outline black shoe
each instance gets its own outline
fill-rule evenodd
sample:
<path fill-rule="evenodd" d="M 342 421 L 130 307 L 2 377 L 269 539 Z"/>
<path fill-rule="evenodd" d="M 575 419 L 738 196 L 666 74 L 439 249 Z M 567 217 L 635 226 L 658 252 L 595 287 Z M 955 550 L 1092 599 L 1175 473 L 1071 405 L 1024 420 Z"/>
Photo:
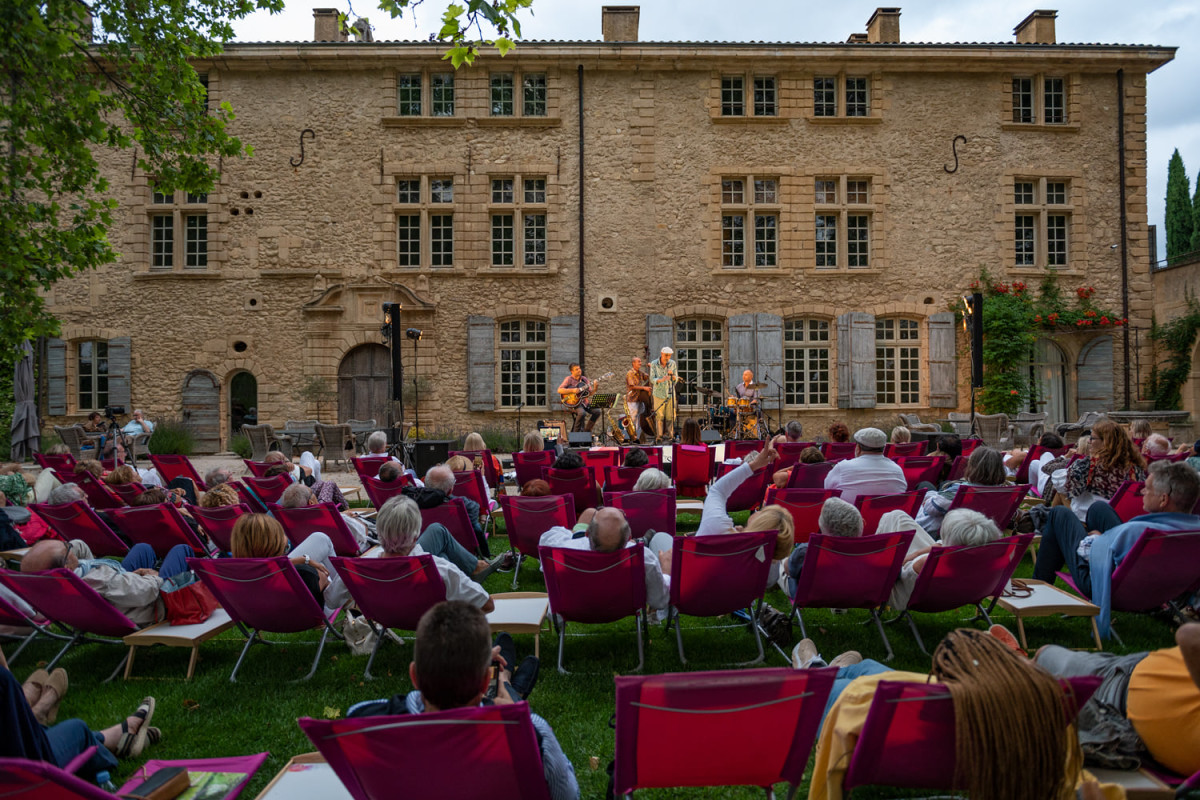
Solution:
<path fill-rule="evenodd" d="M 536 684 L 539 675 L 540 665 L 539 659 L 534 656 L 527 656 L 521 663 L 518 669 L 513 673 L 511 687 L 521 697 L 513 699 L 527 699 Z"/>
<path fill-rule="evenodd" d="M 516 659 L 516 653 L 515 644 L 510 635 L 506 632 L 501 632 L 495 636 L 493 644 L 500 648 L 500 656 L 504 661 L 510 671 L 515 669 Z"/>
<path fill-rule="evenodd" d="M 495 572 L 502 571 L 510 571 L 515 560 L 510 550 L 497 556 L 490 560 L 485 568 L 472 576 L 473 581 L 480 583 Z"/>

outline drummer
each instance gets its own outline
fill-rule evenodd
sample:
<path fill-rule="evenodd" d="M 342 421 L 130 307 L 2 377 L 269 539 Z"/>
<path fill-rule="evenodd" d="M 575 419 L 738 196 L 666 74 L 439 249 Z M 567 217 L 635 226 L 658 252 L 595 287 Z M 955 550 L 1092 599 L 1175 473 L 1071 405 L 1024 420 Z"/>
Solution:
<path fill-rule="evenodd" d="M 749 404 L 752 410 L 757 412 L 760 404 L 760 393 L 758 389 L 754 384 L 754 375 L 752 370 L 746 369 L 742 375 L 742 383 L 736 386 L 734 390 L 737 398 L 741 399 L 750 400 Z"/>

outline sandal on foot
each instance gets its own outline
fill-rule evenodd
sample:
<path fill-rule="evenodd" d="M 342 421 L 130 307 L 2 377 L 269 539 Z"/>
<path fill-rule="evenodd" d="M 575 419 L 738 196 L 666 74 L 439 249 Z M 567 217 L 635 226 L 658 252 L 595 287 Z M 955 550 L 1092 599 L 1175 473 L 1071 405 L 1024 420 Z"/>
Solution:
<path fill-rule="evenodd" d="M 149 740 L 151 727 L 149 723 L 153 716 L 156 702 L 154 697 L 145 697 L 133 716 L 141 718 L 142 722 L 135 734 L 128 731 L 128 720 L 123 720 L 121 725 L 122 731 L 115 753 L 118 758 L 135 758 L 141 755 Z M 161 739 L 161 730 L 159 734 Z"/>
<path fill-rule="evenodd" d="M 46 713 L 49 725 L 55 724 L 60 704 L 66 693 L 69 687 L 69 682 L 67 673 L 63 668 L 59 668 L 50 673 L 45 683 L 44 690 L 52 689 L 56 694 L 56 698 L 53 704 Z"/>
<path fill-rule="evenodd" d="M 30 706 L 36 705 L 45 689 L 45 685 L 49 678 L 49 674 L 45 669 L 39 668 L 32 673 L 25 681 L 23 686 L 28 685 L 35 687 L 37 691 L 37 695 L 31 703 L 30 701 Z"/>

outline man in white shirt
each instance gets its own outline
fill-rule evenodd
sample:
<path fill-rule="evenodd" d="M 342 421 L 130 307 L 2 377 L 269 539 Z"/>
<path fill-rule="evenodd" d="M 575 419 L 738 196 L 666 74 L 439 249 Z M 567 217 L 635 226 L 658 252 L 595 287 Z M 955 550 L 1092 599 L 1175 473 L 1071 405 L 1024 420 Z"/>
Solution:
<path fill-rule="evenodd" d="M 856 432 L 853 437 L 857 445 L 855 458 L 838 462 L 826 476 L 824 483 L 825 489 L 841 489 L 841 499 L 853 504 L 859 495 L 887 495 L 903 493 L 907 490 L 907 483 L 902 467 L 882 454 L 889 439 L 882 430 L 875 428 L 863 428 Z"/>

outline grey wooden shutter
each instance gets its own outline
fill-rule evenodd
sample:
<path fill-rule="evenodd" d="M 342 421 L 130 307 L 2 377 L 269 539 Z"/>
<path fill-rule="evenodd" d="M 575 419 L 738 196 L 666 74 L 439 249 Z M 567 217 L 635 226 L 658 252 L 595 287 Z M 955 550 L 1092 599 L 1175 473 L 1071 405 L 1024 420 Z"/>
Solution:
<path fill-rule="evenodd" d="M 733 394 L 733 387 L 740 384 L 743 371 L 747 369 L 755 370 L 756 314 L 743 314 L 730 317 L 727 324 L 729 347 L 728 381 L 727 394 Z"/>
<path fill-rule="evenodd" d="M 468 409 L 472 411 L 487 411 L 495 409 L 495 321 L 492 317 L 472 315 L 468 317 Z"/>
<path fill-rule="evenodd" d="M 659 358 L 662 347 L 674 347 L 675 336 L 674 325 L 674 320 L 670 317 L 658 314 L 651 314 L 646 316 L 646 340 L 647 346 L 646 361 L 651 362 Z"/>
<path fill-rule="evenodd" d="M 118 337 L 108 340 L 108 397 L 110 405 L 129 407 L 131 403 L 131 337 Z M 132 413 L 133 408 L 127 408 L 127 413 Z"/>
<path fill-rule="evenodd" d="M 1077 364 L 1077 394 L 1078 412 L 1081 415 L 1088 412 L 1107 412 L 1113 409 L 1113 345 L 1111 336 L 1105 335 L 1094 340 L 1084 347 L 1080 354 Z"/>
<path fill-rule="evenodd" d="M 46 377 L 48 382 L 47 407 L 48 414 L 54 416 L 67 414 L 66 379 L 66 361 L 67 345 L 62 339 L 50 338 L 47 343 Z"/>
<path fill-rule="evenodd" d="M 579 333 L 579 317 L 574 315 L 552 317 L 550 324 L 549 372 L 548 381 L 548 395 L 551 407 L 560 402 L 559 396 L 555 391 L 564 378 L 568 375 L 570 363 L 580 362 Z"/>
<path fill-rule="evenodd" d="M 864 312 L 850 312 L 837 317 L 838 408 L 874 408 L 876 403 L 875 317 Z"/>
<path fill-rule="evenodd" d="M 957 408 L 958 402 L 957 379 L 955 315 L 951 312 L 940 312 L 930 316 L 928 320 L 929 366 L 930 379 L 929 386 L 929 406 L 933 408 Z"/>
<path fill-rule="evenodd" d="M 782 317 L 765 313 L 758 313 L 756 325 L 756 380 L 760 382 L 768 382 L 768 376 L 781 385 L 783 384 L 783 362 Z M 770 383 L 764 394 L 774 396 L 778 394 L 780 390 L 774 383 Z"/>

